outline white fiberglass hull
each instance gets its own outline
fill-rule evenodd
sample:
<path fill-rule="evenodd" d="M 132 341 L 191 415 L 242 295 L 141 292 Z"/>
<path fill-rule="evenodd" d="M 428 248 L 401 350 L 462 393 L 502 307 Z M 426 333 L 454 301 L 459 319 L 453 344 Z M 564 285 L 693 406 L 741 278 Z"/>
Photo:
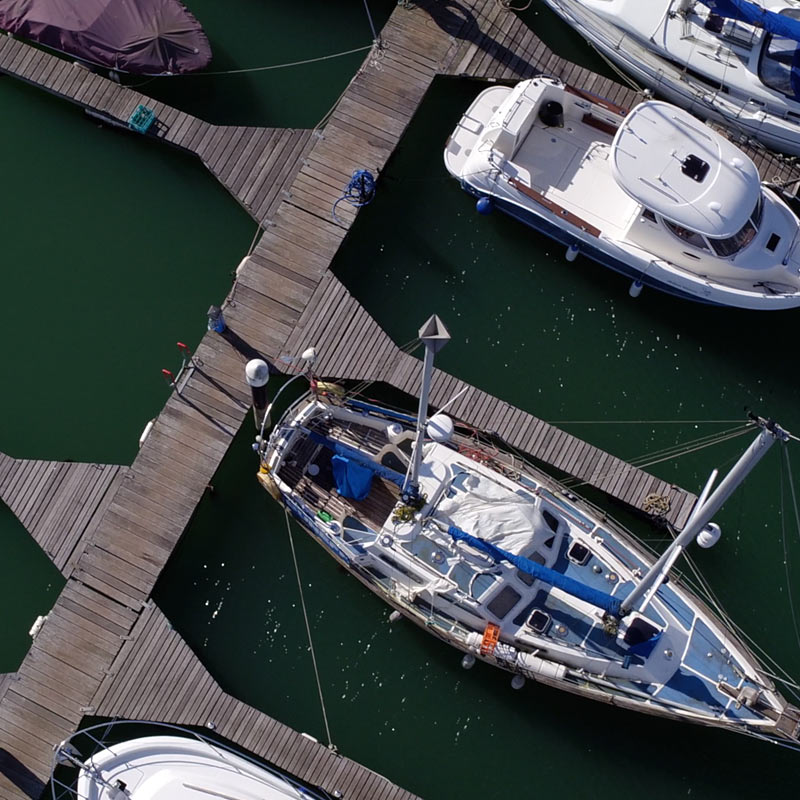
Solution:
<path fill-rule="evenodd" d="M 768 251 L 759 270 L 736 269 L 720 259 L 713 269 L 688 267 L 691 255 L 670 237 L 664 250 L 654 251 L 629 238 L 642 209 L 620 193 L 603 164 L 608 160 L 614 131 L 624 122 L 626 110 L 551 79 L 535 79 L 526 83 L 558 101 L 566 120 L 560 128 L 548 128 L 536 120 L 520 146 L 521 156 L 498 152 L 499 130 L 507 124 L 502 112 L 520 92 L 523 83 L 514 88 L 495 86 L 483 91 L 471 105 L 448 140 L 444 154 L 445 166 L 466 191 L 479 198 L 490 198 L 493 206 L 567 246 L 571 257 L 579 253 L 630 278 L 637 287 L 651 287 L 682 298 L 710 304 L 757 310 L 781 310 L 800 306 L 800 264 L 791 251 L 783 265 Z M 787 247 L 797 220 L 782 200 L 766 190 L 774 217 L 787 229 L 783 239 Z M 565 178 L 548 166 L 565 164 L 565 159 L 572 164 Z M 513 104 L 509 117 L 518 113 Z M 580 143 L 573 146 L 570 136 Z"/>
<path fill-rule="evenodd" d="M 603 54 L 630 75 L 640 85 L 699 116 L 726 125 L 734 135 L 753 137 L 773 150 L 800 156 L 800 104 L 788 101 L 779 94 L 761 86 L 759 91 L 751 87 L 751 91 L 741 92 L 730 86 L 721 91 L 714 87 L 712 79 L 700 80 L 665 53 L 661 53 L 653 44 L 647 45 L 586 8 L 579 0 L 544 0 L 562 19 L 573 27 Z"/>
<path fill-rule="evenodd" d="M 140 738 L 115 744 L 97 753 L 88 760 L 78 779 L 77 796 L 85 800 L 196 800 L 200 797 L 231 798 L 238 800 L 303 800 L 314 795 L 305 792 L 280 776 L 230 751 L 204 740 L 160 735 Z M 120 793 L 120 783 L 124 788 L 124 793 Z"/>
<path fill-rule="evenodd" d="M 458 650 L 515 674 L 589 698 L 659 716 L 733 730 L 770 739 L 788 738 L 775 722 L 780 719 L 795 744 L 800 724 L 747 649 L 700 600 L 675 581 L 658 589 L 647 613 L 662 626 L 656 650 L 621 643 L 623 632 L 584 600 L 569 600 L 562 589 L 544 586 L 496 563 L 486 563 L 472 550 L 452 547 L 442 532 L 449 519 L 480 530 L 483 537 L 491 536 L 493 521 L 499 519 L 501 535 L 528 553 L 526 541 L 540 541 L 536 563 L 551 565 L 569 580 L 585 581 L 597 591 L 623 597 L 654 561 L 651 555 L 588 504 L 565 491 L 544 475 L 497 451 L 474 447 L 472 440 L 455 438 L 450 446 L 427 444 L 421 465 L 421 488 L 427 504 L 417 515 L 406 515 L 399 500 L 392 511 L 392 497 L 383 478 L 356 502 L 331 488 L 332 453 L 343 451 L 353 458 L 353 441 L 370 441 L 359 457 L 385 464 L 402 456 L 396 446 L 413 420 L 366 403 L 338 405 L 304 398 L 290 408 L 275 428 L 261 456 L 260 481 L 335 560 L 393 608 Z M 530 537 L 529 529 L 518 524 L 520 509 L 547 523 Z M 750 694 L 760 699 L 750 708 L 735 699 Z M 644 625 L 649 637 L 650 623 L 627 621 L 625 625 Z"/>

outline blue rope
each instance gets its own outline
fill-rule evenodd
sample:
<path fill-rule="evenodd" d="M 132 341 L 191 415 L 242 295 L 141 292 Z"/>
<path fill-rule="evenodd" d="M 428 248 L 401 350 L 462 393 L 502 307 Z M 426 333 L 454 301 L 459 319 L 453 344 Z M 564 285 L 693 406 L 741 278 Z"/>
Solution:
<path fill-rule="evenodd" d="M 344 225 L 345 223 L 336 216 L 336 208 L 340 202 L 345 201 L 357 208 L 363 207 L 368 204 L 374 199 L 376 187 L 375 183 L 375 179 L 369 171 L 364 169 L 354 171 L 350 180 L 342 195 L 334 204 L 332 208 L 332 215 L 337 223 Z"/>

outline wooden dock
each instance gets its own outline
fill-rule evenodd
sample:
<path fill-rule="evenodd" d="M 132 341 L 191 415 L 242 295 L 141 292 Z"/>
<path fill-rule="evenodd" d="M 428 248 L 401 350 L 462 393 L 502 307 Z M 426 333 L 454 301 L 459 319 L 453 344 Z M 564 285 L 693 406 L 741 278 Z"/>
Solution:
<path fill-rule="evenodd" d="M 412 794 L 223 693 L 150 599 L 152 588 L 250 407 L 242 369 L 255 352 L 275 363 L 313 344 L 320 351 L 319 370 L 325 376 L 382 381 L 414 394 L 421 362 L 401 352 L 330 271 L 332 261 L 357 211 L 343 204 L 338 223 L 330 211 L 355 169 L 382 170 L 436 74 L 514 81 L 541 71 L 559 75 L 573 84 L 623 103 L 636 100 L 632 91 L 557 58 L 516 17 L 493 0 L 425 1 L 396 9 L 382 32 L 380 58 L 367 57 L 321 132 L 213 126 L 15 40 L 0 39 L 0 70 L 77 104 L 121 127 L 139 103 L 154 108 L 159 123 L 147 136 L 196 153 L 265 230 L 239 271 L 224 308 L 228 331 L 207 334 L 131 466 L 93 465 L 19 460 L 0 454 L 0 494 L 68 578 L 66 585 L 18 673 L 0 678 L 0 800 L 36 797 L 49 773 L 51 747 L 72 733 L 85 714 L 134 717 L 196 725 L 212 723 L 220 734 L 310 783 L 353 800 L 403 800 Z M 448 374 L 435 372 L 431 400 L 436 407 L 465 390 L 448 412 L 474 427 L 491 430 L 514 447 L 639 509 L 651 493 L 668 500 L 667 520 L 680 528 L 696 498 L 690 493 L 666 483 Z M 799 175 L 770 155 L 759 164 L 772 177 L 790 181 Z"/>

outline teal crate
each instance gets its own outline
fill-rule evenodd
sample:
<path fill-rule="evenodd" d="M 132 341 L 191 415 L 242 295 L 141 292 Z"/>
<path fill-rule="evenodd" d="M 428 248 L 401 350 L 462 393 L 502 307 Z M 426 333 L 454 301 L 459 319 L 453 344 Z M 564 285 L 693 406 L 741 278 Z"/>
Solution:
<path fill-rule="evenodd" d="M 155 120 L 155 114 L 154 110 L 144 105 L 139 104 L 131 115 L 128 121 L 129 127 L 140 133 L 146 133 Z"/>

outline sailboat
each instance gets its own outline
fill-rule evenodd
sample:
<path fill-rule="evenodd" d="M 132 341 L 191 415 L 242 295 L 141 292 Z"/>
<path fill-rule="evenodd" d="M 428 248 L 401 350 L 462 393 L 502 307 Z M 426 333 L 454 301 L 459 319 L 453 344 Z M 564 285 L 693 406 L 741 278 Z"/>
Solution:
<path fill-rule="evenodd" d="M 754 137 L 773 150 L 800 155 L 800 73 L 798 62 L 800 35 L 800 4 L 795 0 L 759 4 L 745 0 L 551 0 L 543 1 L 603 54 L 633 77 L 635 82 L 704 118 L 720 122 L 745 138 Z"/>
<path fill-rule="evenodd" d="M 450 340 L 444 324 L 434 314 L 418 332 L 425 349 L 417 417 L 333 389 L 313 376 L 314 348 L 304 352 L 309 367 L 292 379 L 309 376 L 312 389 L 290 405 L 268 436 L 265 431 L 278 394 L 266 410 L 254 449 L 259 453 L 259 481 L 339 564 L 401 615 L 462 652 L 464 667 L 479 659 L 512 673 L 516 688 L 530 680 L 639 712 L 735 731 L 800 749 L 800 709 L 790 704 L 736 631 L 670 571 L 695 538 L 701 547 L 713 546 L 720 534 L 711 517 L 776 441 L 785 442 L 789 436 L 776 422 L 753 417 L 754 441 L 718 486 L 713 472 L 682 531 L 659 557 L 623 528 L 541 471 L 512 454 L 483 446 L 441 409 L 428 418 L 428 398 L 434 354 Z"/>
<path fill-rule="evenodd" d="M 679 107 L 653 99 L 628 110 L 553 78 L 537 77 L 511 87 L 494 85 L 482 91 L 468 108 L 447 141 L 444 152 L 445 167 L 477 201 L 478 212 L 486 213 L 494 207 L 566 245 L 568 261 L 581 254 L 632 279 L 630 294 L 636 297 L 645 285 L 679 297 L 703 303 L 756 310 L 779 310 L 800 306 L 800 221 L 779 195 L 761 181 L 754 163 L 739 148 Z"/>
<path fill-rule="evenodd" d="M 81 729 L 55 747 L 51 785 L 53 798 L 70 796 L 78 800 L 197 800 L 201 798 L 222 798 L 229 800 L 322 800 L 330 795 L 309 789 L 284 774 L 207 737 L 179 725 L 125 720 L 114 720 Z M 133 725 L 140 730 L 144 724 L 151 731 L 148 735 L 126 738 Z M 78 771 L 68 783 L 62 778 L 58 767 L 74 768 Z"/>

